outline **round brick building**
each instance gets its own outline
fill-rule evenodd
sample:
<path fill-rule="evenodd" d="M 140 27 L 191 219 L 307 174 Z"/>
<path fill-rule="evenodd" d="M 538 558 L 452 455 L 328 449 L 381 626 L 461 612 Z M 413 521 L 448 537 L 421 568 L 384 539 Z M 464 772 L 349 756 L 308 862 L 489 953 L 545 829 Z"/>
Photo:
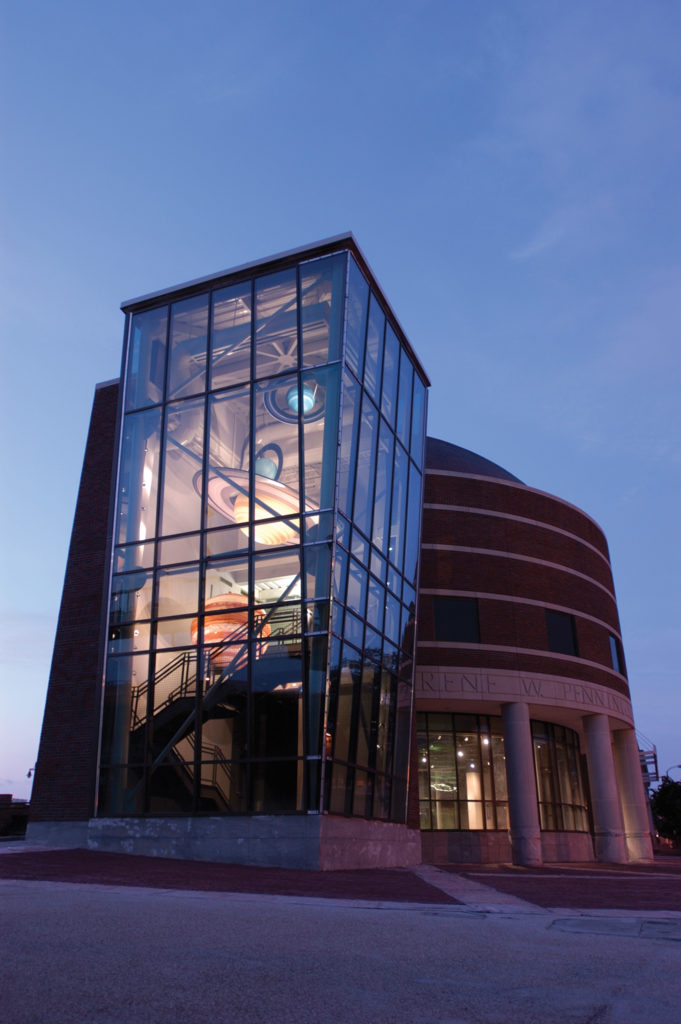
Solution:
<path fill-rule="evenodd" d="M 639 861 L 653 858 L 607 542 L 592 518 L 565 501 L 527 486 L 510 473 L 481 456 L 441 440 L 427 438 L 415 685 L 420 817 L 424 859 L 436 862 L 508 861 L 531 865 L 551 861 Z"/>

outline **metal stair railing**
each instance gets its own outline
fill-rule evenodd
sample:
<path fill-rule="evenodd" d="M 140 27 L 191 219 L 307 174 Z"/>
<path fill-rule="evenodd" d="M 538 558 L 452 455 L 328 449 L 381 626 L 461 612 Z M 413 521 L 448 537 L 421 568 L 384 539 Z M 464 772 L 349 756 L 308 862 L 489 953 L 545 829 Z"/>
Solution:
<path fill-rule="evenodd" d="M 203 695 L 202 706 L 206 708 L 212 707 L 212 698 L 217 698 L 219 688 L 230 676 L 232 672 L 247 650 L 249 639 L 248 627 L 245 623 L 241 629 L 211 649 L 208 655 L 209 661 L 214 661 L 224 650 L 235 646 L 239 648 Z M 182 738 L 189 738 L 189 729 L 196 719 L 197 709 L 194 707 L 154 759 L 149 769 L 151 773 L 159 766 L 170 751 Z M 254 639 L 263 642 L 262 629 L 286 599 L 301 578 L 299 572 L 292 579 L 279 598 L 256 624 Z M 142 785 L 141 779 L 129 794 L 129 799 L 133 798 Z M 245 640 L 234 642 L 237 634 L 243 633 Z M 183 652 L 195 658 L 195 652 Z M 148 686 L 149 680 L 143 685 Z"/>

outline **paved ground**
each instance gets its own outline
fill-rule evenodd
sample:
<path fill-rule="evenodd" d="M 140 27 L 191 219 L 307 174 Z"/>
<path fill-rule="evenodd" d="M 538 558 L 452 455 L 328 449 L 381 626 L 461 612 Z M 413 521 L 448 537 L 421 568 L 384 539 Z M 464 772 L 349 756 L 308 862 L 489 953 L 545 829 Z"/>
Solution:
<path fill-rule="evenodd" d="M 653 866 L 559 865 L 540 868 L 501 866 L 449 865 L 437 868 L 324 872 L 255 867 L 144 857 L 85 850 L 49 850 L 17 843 L 0 844 L 0 878 L 88 883 L 202 891 L 273 894 L 378 901 L 507 905 L 518 899 L 542 908 L 574 908 L 594 910 L 681 911 L 681 857 L 659 857 Z"/>
<path fill-rule="evenodd" d="M 587 865 L 533 870 L 461 866 L 453 870 L 424 865 L 414 871 L 348 872 L 325 874 L 170 861 L 78 851 L 50 851 L 5 844 L 0 847 L 0 1019 L 6 1024 L 339 1024 L 629 1024 L 681 1021 L 681 911 L 672 908 L 681 888 L 681 859 L 668 859 L 650 869 L 611 869 Z M 583 906 L 577 897 L 599 902 L 600 906 Z"/>

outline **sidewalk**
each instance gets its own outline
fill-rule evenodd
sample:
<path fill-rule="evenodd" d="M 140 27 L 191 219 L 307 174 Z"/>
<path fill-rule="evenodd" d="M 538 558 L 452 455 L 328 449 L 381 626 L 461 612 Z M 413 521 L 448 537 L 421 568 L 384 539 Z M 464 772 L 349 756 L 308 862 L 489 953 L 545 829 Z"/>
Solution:
<path fill-rule="evenodd" d="M 341 900 L 468 906 L 472 909 L 490 908 L 539 912 L 543 909 L 578 909 L 592 911 L 681 912 L 681 857 L 661 856 L 652 866 L 585 864 L 523 868 L 507 865 L 422 865 L 414 869 L 386 869 L 321 872 L 176 860 L 75 849 L 48 849 L 7 843 L 0 845 L 0 878 L 179 890 L 280 895 Z"/>

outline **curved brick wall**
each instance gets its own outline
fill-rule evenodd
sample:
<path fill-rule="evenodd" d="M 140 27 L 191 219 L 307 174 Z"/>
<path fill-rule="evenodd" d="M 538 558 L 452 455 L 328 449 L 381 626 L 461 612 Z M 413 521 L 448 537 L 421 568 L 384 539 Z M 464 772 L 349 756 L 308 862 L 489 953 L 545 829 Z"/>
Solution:
<path fill-rule="evenodd" d="M 429 438 L 427 449 L 421 561 L 417 666 L 426 672 L 429 668 L 523 674 L 602 688 L 621 698 L 629 698 L 626 676 L 612 668 L 609 635 L 621 636 L 606 539 L 597 524 L 580 510 L 562 500 L 524 485 L 501 467 L 453 445 Z M 472 644 L 440 642 L 436 639 L 433 598 L 438 597 L 477 597 L 481 642 Z M 574 616 L 579 656 L 575 657 L 550 651 L 545 612 L 547 608 Z M 573 706 L 583 707 L 579 696 Z"/>

